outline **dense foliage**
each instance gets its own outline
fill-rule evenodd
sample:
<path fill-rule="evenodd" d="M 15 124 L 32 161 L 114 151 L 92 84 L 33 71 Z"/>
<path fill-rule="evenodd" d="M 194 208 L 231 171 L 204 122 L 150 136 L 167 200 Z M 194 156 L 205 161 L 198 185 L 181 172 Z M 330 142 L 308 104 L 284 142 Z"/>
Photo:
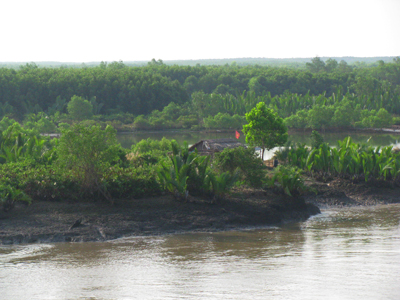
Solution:
<path fill-rule="evenodd" d="M 245 185 L 257 188 L 262 187 L 265 182 L 266 168 L 256 153 L 255 148 L 251 147 L 246 148 L 244 147 L 238 147 L 236 148 L 226 148 L 221 152 L 216 154 L 213 163 L 216 170 L 221 173 L 224 172 L 228 172 L 232 174 L 238 171 L 238 176 L 241 185 Z"/>
<path fill-rule="evenodd" d="M 336 177 L 340 177 L 358 181 L 362 180 L 366 182 L 373 181 L 390 181 L 396 185 L 400 185 L 400 152 L 394 150 L 392 146 L 380 147 L 376 148 L 365 144 L 358 144 L 353 142 L 349 136 L 342 141 L 338 141 L 338 146 L 332 147 L 324 142 L 319 141 L 314 147 L 310 148 L 304 145 L 295 145 L 289 146 L 277 152 L 276 155 L 279 160 L 286 164 L 297 167 L 307 172 L 318 180 L 326 181 Z"/>
<path fill-rule="evenodd" d="M 153 168 L 146 164 L 139 165 L 137 160 L 131 160 L 127 154 L 128 150 L 121 148 L 116 139 L 115 130 L 109 126 L 103 130 L 97 126 L 84 126 L 80 124 L 73 125 L 68 129 L 64 129 L 60 139 L 55 139 L 37 134 L 34 130 L 24 128 L 14 121 L 5 118 L 0 123 L 0 135 L 0 205 L 5 210 L 11 209 L 15 201 L 47 200 L 56 201 L 75 200 L 73 201 L 100 200 L 104 199 L 112 202 L 116 198 L 131 197 L 135 198 L 162 193 Z"/>
<path fill-rule="evenodd" d="M 237 180 L 239 175 L 235 172 L 219 172 L 212 168 L 209 156 L 200 156 L 195 152 L 189 153 L 187 143 L 182 147 L 172 140 L 162 139 L 161 141 L 143 140 L 129 149 L 122 148 L 116 139 L 116 132 L 110 125 L 103 129 L 98 126 L 85 126 L 79 123 L 63 130 L 60 138 L 50 139 L 22 126 L 15 121 L 4 118 L 0 123 L 0 129 L 5 128 L 0 135 L 0 206 L 6 211 L 11 210 L 17 200 L 28 202 L 40 200 L 57 201 L 98 201 L 105 200 L 111 203 L 116 199 L 126 198 L 133 199 L 145 196 L 160 195 L 164 190 L 170 193 L 178 200 L 187 200 L 189 195 L 200 196 L 212 202 L 221 200 Z"/>
<path fill-rule="evenodd" d="M 222 66 L 190 66 L 166 65 L 161 61 L 154 61 L 143 67 L 130 67 L 121 62 L 103 63 L 98 66 L 77 68 L 67 67 L 51 68 L 28 64 L 17 69 L 0 68 L 0 117 L 7 115 L 25 122 L 31 121 L 26 116 L 41 114 L 41 129 L 47 131 L 55 131 L 54 125 L 70 123 L 74 120 L 91 119 L 103 126 L 112 125 L 119 130 L 146 129 L 184 128 L 200 127 L 211 128 L 241 128 L 243 117 L 259 102 L 263 102 L 285 119 L 288 127 L 298 128 L 355 127 L 378 127 L 390 125 L 393 121 L 389 115 L 400 114 L 400 59 L 396 58 L 392 63 L 379 62 L 373 65 L 356 64 L 352 65 L 332 59 L 325 62 L 316 57 L 302 68 L 284 68 L 254 65 L 240 66 L 234 64 Z M 76 109 L 78 101 L 82 110 Z"/>
<path fill-rule="evenodd" d="M 0 123 L 1 134 L 0 139 L 0 206 L 6 211 L 12 209 L 16 201 L 30 202 L 39 200 L 58 201 L 97 201 L 106 200 L 113 203 L 115 199 L 127 198 L 132 200 L 144 196 L 159 195 L 164 191 L 173 195 L 177 200 L 186 201 L 195 195 L 211 202 L 221 201 L 233 186 L 249 186 L 255 188 L 270 188 L 281 191 L 290 196 L 297 196 L 308 189 L 303 180 L 304 174 L 318 180 L 326 181 L 336 177 L 372 183 L 384 182 L 396 186 L 400 186 L 400 153 L 390 147 L 376 148 L 370 146 L 353 143 L 350 138 L 338 142 L 337 148 L 329 146 L 317 132 L 312 132 L 312 148 L 303 144 L 287 146 L 276 153 L 276 158 L 284 165 L 269 173 L 253 148 L 240 147 L 233 149 L 225 149 L 212 160 L 210 156 L 201 156 L 196 152 L 189 152 L 187 144 L 181 147 L 174 141 L 163 139 L 161 141 L 143 140 L 129 149 L 123 149 L 115 139 L 115 131 L 112 127 L 84 126 L 78 123 L 64 130 L 60 139 L 51 139 L 36 133 L 35 129 L 28 129 L 5 117 Z"/>
<path fill-rule="evenodd" d="M 277 153 L 278 159 L 289 166 L 279 168 L 269 180 L 262 162 L 255 156 L 253 148 L 227 150 L 216 156 L 214 160 L 188 152 L 187 146 L 181 147 L 174 141 L 159 141 L 145 140 L 125 150 L 116 142 L 114 130 L 136 130 L 176 128 L 239 129 L 243 128 L 251 145 L 267 149 L 283 144 L 286 139 L 286 127 L 299 129 L 354 128 L 383 128 L 400 121 L 400 80 L 400 59 L 396 58 L 390 63 L 381 61 L 374 65 L 351 65 L 333 60 L 323 61 L 317 57 L 300 68 L 281 68 L 255 65 L 241 66 L 234 64 L 222 66 L 170 66 L 155 60 L 143 67 L 131 67 L 119 62 L 91 67 L 71 68 L 66 67 L 52 68 L 28 64 L 17 69 L 0 68 L 0 197 L 0 205 L 6 210 L 11 209 L 16 201 L 31 201 L 47 199 L 52 201 L 71 200 L 93 200 L 141 197 L 145 195 L 156 195 L 166 191 L 181 200 L 188 200 L 189 195 L 201 196 L 212 201 L 220 201 L 234 184 L 256 187 L 280 187 L 288 196 L 303 192 L 302 172 L 322 181 L 337 176 L 356 180 L 389 182 L 399 185 L 400 155 L 390 147 L 378 148 L 355 144 L 349 139 L 339 142 L 337 147 L 328 146 L 315 132 L 313 146 L 293 145 Z M 55 139 L 42 133 L 62 133 L 61 139 Z M 278 139 L 272 139 L 273 133 L 278 133 Z"/>
<path fill-rule="evenodd" d="M 273 110 L 269 108 L 263 102 L 259 102 L 246 116 L 247 124 L 243 126 L 243 131 L 246 136 L 246 142 L 252 146 L 258 146 L 262 149 L 261 156 L 262 160 L 264 157 L 264 151 L 272 149 L 276 147 L 284 145 L 288 138 L 287 129 L 283 122 L 283 119 L 276 114 Z"/>

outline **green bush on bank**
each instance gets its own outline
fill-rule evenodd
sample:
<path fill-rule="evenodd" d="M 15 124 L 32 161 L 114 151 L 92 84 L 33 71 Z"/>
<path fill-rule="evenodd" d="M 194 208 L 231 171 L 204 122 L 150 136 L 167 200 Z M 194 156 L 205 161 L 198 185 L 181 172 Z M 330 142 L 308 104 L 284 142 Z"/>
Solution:
<path fill-rule="evenodd" d="M 24 162 L 11 163 L 0 165 L 0 183 L 9 185 L 24 192 L 27 195 L 34 200 L 62 201 L 65 200 L 75 200 L 79 199 L 79 182 L 73 177 L 71 173 L 53 167 L 49 165 L 34 165 L 26 161 Z"/>
<path fill-rule="evenodd" d="M 98 201 L 104 198 L 103 194 L 97 189 L 88 194 L 87 187 L 72 172 L 52 166 L 34 166 L 24 163 L 13 163 L 0 165 L 0 186 L 8 186 L 23 192 L 30 198 L 35 201 L 41 200 L 52 201 Z M 129 198 L 141 198 L 145 196 L 156 195 L 160 194 L 161 190 L 159 184 L 152 168 L 140 168 L 132 167 L 124 168 L 117 166 L 113 166 L 100 175 L 99 180 L 107 193 L 112 199 Z"/>
<path fill-rule="evenodd" d="M 6 184 L 0 184 L 0 207 L 2 207 L 4 212 L 6 212 L 12 209 L 17 201 L 21 201 L 29 203 L 31 202 L 31 198 L 22 191 L 11 186 Z"/>
<path fill-rule="evenodd" d="M 289 196 L 297 196 L 306 191 L 311 189 L 305 185 L 302 176 L 303 171 L 295 166 L 289 166 L 280 166 L 274 170 L 273 175 L 268 181 L 268 186 L 271 188 L 276 188 L 282 191 Z"/>
<path fill-rule="evenodd" d="M 249 186 L 257 188 L 263 186 L 265 182 L 266 168 L 263 164 L 261 160 L 256 153 L 255 149 L 252 147 L 247 148 L 243 147 L 238 147 L 232 149 L 226 148 L 221 152 L 216 154 L 213 163 L 213 168 L 219 172 L 228 172 L 233 175 L 236 170 L 239 170 L 238 176 L 241 183 Z"/>
<path fill-rule="evenodd" d="M 144 140 L 132 146 L 131 151 L 122 148 L 117 141 L 115 130 L 109 126 L 103 129 L 99 126 L 91 125 L 92 119 L 64 127 L 60 138 L 51 140 L 35 133 L 31 129 L 27 129 L 15 122 L 5 119 L 0 124 L 6 129 L 1 134 L 1 150 L 3 154 L 0 164 L 0 183 L 2 199 L 12 199 L 1 201 L 3 207 L 8 207 L 10 202 L 26 199 L 18 195 L 24 195 L 33 200 L 63 201 L 70 200 L 75 201 L 98 200 L 105 199 L 111 202 L 117 198 L 138 198 L 151 195 L 159 195 L 165 188 L 177 198 L 186 199 L 189 191 L 192 195 L 204 197 L 214 201 L 222 199 L 237 179 L 236 170 L 221 172 L 211 167 L 210 157 L 200 156 L 195 152 L 189 153 L 187 143 L 182 148 L 173 140 L 162 139 L 162 141 Z M 249 160 L 244 164 L 252 162 L 256 167 L 254 150 L 247 150 L 242 156 Z M 255 174 L 247 173 L 243 164 L 242 171 L 251 184 L 258 185 Z M 256 163 L 261 164 L 259 159 Z"/>
<path fill-rule="evenodd" d="M 98 126 L 84 126 L 80 124 L 76 124 L 64 129 L 60 139 L 49 140 L 48 138 L 38 135 L 33 135 L 28 131 L 15 122 L 8 122 L 10 126 L 0 133 L 0 183 L 1 205 L 5 210 L 14 201 L 26 199 L 20 195 L 26 195 L 29 199 L 36 200 L 62 201 L 69 200 L 79 201 L 91 199 L 95 200 L 119 198 L 124 197 L 138 198 L 148 195 L 160 194 L 161 190 L 156 178 L 153 164 L 145 164 L 139 166 L 127 158 L 127 150 L 122 148 L 116 140 L 115 131 L 110 127 L 103 130 Z M 0 125 L 4 125 L 9 120 L 3 120 Z"/>

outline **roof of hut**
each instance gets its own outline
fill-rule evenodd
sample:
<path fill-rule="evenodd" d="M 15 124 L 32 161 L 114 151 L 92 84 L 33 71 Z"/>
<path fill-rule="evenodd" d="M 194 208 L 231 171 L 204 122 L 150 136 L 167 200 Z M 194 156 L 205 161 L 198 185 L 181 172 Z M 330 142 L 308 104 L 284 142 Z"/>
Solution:
<path fill-rule="evenodd" d="M 226 148 L 234 148 L 242 146 L 243 147 L 244 145 L 240 142 L 234 139 L 230 139 L 229 138 L 225 139 L 216 139 L 202 140 L 193 145 L 189 148 L 189 151 L 193 151 L 196 147 L 200 152 L 202 150 L 207 151 L 211 151 L 216 152 L 221 151 Z M 203 149 L 199 149 L 198 146 L 202 145 L 201 144 L 203 145 Z"/>

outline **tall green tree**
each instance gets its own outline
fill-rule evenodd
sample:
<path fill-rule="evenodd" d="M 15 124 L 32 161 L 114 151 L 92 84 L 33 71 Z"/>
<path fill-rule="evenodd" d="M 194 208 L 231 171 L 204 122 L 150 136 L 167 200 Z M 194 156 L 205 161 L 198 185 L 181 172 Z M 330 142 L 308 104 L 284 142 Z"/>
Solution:
<path fill-rule="evenodd" d="M 325 71 L 326 64 L 325 63 L 322 59 L 317 56 L 318 57 L 313 58 L 311 63 L 306 63 L 306 68 L 311 72 L 316 73 Z"/>
<path fill-rule="evenodd" d="M 90 119 L 93 115 L 93 105 L 87 100 L 81 97 L 74 95 L 71 99 L 71 100 L 68 104 L 67 109 L 70 116 L 74 119 L 79 121 L 87 119 Z"/>
<path fill-rule="evenodd" d="M 338 62 L 334 59 L 329 58 L 326 62 L 326 64 L 325 68 L 327 72 L 331 72 L 337 68 L 338 64 Z"/>
<path fill-rule="evenodd" d="M 263 159 L 265 150 L 269 150 L 275 147 L 282 146 L 284 145 L 288 138 L 287 129 L 282 118 L 277 115 L 272 109 L 268 108 L 264 102 L 261 102 L 247 114 L 246 112 L 246 119 L 248 124 L 243 126 L 243 131 L 246 136 L 246 142 L 252 146 L 259 146 L 262 150 L 261 158 Z"/>

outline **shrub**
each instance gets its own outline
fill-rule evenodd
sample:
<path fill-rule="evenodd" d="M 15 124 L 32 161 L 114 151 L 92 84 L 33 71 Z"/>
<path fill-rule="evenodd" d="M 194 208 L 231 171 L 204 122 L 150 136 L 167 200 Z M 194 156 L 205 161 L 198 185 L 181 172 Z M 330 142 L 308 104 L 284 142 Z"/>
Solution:
<path fill-rule="evenodd" d="M 141 167 L 139 168 L 134 167 L 124 168 L 115 166 L 105 171 L 101 180 L 105 186 L 108 194 L 114 198 L 139 198 L 151 195 L 159 195 L 161 192 L 161 188 L 157 180 L 152 168 Z"/>
<path fill-rule="evenodd" d="M 220 129 L 224 128 L 227 129 L 229 128 L 234 129 L 241 128 L 246 122 L 245 117 L 237 115 L 231 116 L 227 113 L 222 113 L 220 112 L 214 116 L 210 116 L 206 118 L 203 119 L 204 125 L 204 127 L 214 129 Z"/>
<path fill-rule="evenodd" d="M 190 128 L 198 124 L 198 120 L 196 115 L 189 115 L 185 116 L 180 116 L 177 120 L 177 124 L 179 124 L 178 128 L 179 127 L 186 128 Z"/>
<path fill-rule="evenodd" d="M 32 199 L 35 200 L 44 200 L 57 201 L 69 199 L 79 199 L 81 195 L 80 192 L 79 184 L 69 171 L 54 168 L 54 166 L 38 165 L 30 161 L 25 161 L 21 162 L 5 164 L 0 166 L 0 184 L 7 184 L 22 191 Z"/>
<path fill-rule="evenodd" d="M 284 119 L 285 125 L 290 128 L 294 128 L 303 129 L 307 127 L 308 123 L 308 112 L 305 110 L 299 110 L 294 114 Z"/>
<path fill-rule="evenodd" d="M 239 170 L 238 179 L 242 180 L 246 184 L 252 187 L 261 187 L 264 181 L 266 168 L 261 161 L 257 155 L 254 148 L 237 147 L 232 149 L 226 148 L 221 152 L 216 154 L 213 163 L 213 168 L 221 172 L 229 172 L 233 174 L 237 168 Z"/>
<path fill-rule="evenodd" d="M 159 141 L 150 138 L 146 139 L 144 139 L 135 144 L 131 147 L 132 152 L 137 152 L 140 154 L 149 154 L 155 152 L 160 152 L 160 154 L 164 155 L 167 153 L 172 151 L 172 147 L 171 144 L 177 142 L 174 140 L 169 140 L 164 137 Z"/>
<path fill-rule="evenodd" d="M 24 127 L 28 129 L 32 129 L 37 132 L 40 133 L 53 133 L 57 132 L 57 128 L 51 118 L 44 113 L 43 112 L 36 115 L 30 115 L 26 117 L 26 122 L 24 123 Z"/>
<path fill-rule="evenodd" d="M 139 115 L 134 119 L 134 123 L 133 126 L 135 129 L 142 130 L 150 129 L 152 127 L 150 123 L 146 118 L 144 115 Z"/>
<path fill-rule="evenodd" d="M 6 184 L 1 184 L 0 187 L 0 204 L 4 211 L 6 212 L 12 209 L 13 208 L 16 201 L 22 201 L 30 203 L 31 200 L 29 196 L 24 193 L 24 192 L 10 185 Z"/>
<path fill-rule="evenodd" d="M 83 189 L 91 194 L 96 191 L 101 193 L 107 198 L 109 198 L 105 192 L 100 180 L 102 173 L 114 162 L 118 159 L 120 144 L 117 142 L 115 130 L 108 125 L 105 130 L 101 130 L 98 126 L 85 127 L 78 124 L 62 132 L 57 150 L 58 158 L 57 163 L 60 168 L 70 170 L 75 178 L 79 181 Z"/>
<path fill-rule="evenodd" d="M 97 199 L 98 193 L 89 193 L 83 188 L 81 183 L 71 170 L 67 170 L 50 166 L 39 165 L 35 166 L 26 162 L 12 163 L 5 165 L 0 165 L 0 186 L 7 185 L 11 187 L 22 191 L 33 200 L 60 201 L 70 200 L 79 201 L 93 199 Z M 153 167 L 128 167 L 124 168 L 118 165 L 108 167 L 101 173 L 99 180 L 103 193 L 105 193 L 111 198 L 139 198 L 148 195 L 156 195 L 161 193 L 161 188 L 159 184 Z"/>
<path fill-rule="evenodd" d="M 305 191 L 309 190 L 309 187 L 306 186 L 301 176 L 303 171 L 296 167 L 290 166 L 280 166 L 276 168 L 274 174 L 268 183 L 268 186 L 272 188 L 278 188 L 286 194 L 292 197 L 300 194 Z"/>

